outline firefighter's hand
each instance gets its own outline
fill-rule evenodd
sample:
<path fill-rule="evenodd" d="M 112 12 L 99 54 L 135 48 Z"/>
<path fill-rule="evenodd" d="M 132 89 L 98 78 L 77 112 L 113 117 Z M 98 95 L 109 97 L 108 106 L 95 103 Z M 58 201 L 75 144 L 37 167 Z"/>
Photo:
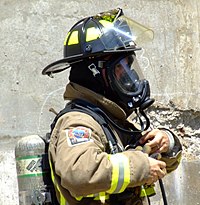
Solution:
<path fill-rule="evenodd" d="M 147 179 L 146 184 L 149 185 L 154 183 L 158 180 L 162 178 L 166 175 L 166 163 L 155 159 L 154 158 L 148 157 L 149 161 L 150 170 L 149 175 Z"/>
<path fill-rule="evenodd" d="M 159 152 L 162 153 L 167 152 L 169 150 L 170 142 L 167 133 L 161 130 L 157 129 L 153 129 L 145 134 L 143 136 L 140 140 L 141 145 L 142 144 L 145 144 L 151 147 L 151 153 Z"/>

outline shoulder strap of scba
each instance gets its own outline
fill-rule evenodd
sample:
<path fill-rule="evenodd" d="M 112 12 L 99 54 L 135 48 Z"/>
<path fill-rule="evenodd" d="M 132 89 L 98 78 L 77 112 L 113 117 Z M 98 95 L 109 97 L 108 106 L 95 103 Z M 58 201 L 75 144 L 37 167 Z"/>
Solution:
<path fill-rule="evenodd" d="M 139 115 L 138 116 L 140 123 L 142 129 L 137 129 L 136 127 L 132 127 L 132 130 L 128 130 L 121 127 L 116 124 L 103 110 L 96 106 L 84 100 L 80 99 L 76 99 L 68 103 L 67 104 L 64 109 L 59 112 L 51 125 L 51 132 L 48 134 L 50 140 L 50 136 L 59 118 L 66 113 L 74 111 L 77 111 L 85 113 L 89 115 L 94 118 L 94 120 L 98 122 L 102 128 L 107 138 L 109 146 L 109 150 L 106 151 L 111 154 L 117 153 L 123 151 L 123 148 L 120 147 L 118 143 L 116 138 L 112 130 L 111 129 L 110 125 L 120 132 L 124 134 L 126 134 L 132 137 L 133 145 L 135 146 L 141 137 L 141 133 L 149 127 L 149 120 L 145 113 L 142 111 L 140 111 L 141 115 L 146 119 L 146 125 L 144 128 L 144 124 L 141 119 Z"/>
<path fill-rule="evenodd" d="M 70 112 L 75 111 L 81 112 L 90 115 L 95 121 L 99 122 L 98 123 L 102 128 L 107 138 L 109 147 L 107 148 L 107 152 L 113 154 L 113 153 L 117 153 L 122 151 L 122 148 L 119 146 L 115 136 L 112 131 L 109 125 L 108 121 L 109 121 L 106 117 L 101 114 L 104 113 L 100 108 L 93 105 L 83 100 L 78 99 L 67 103 L 67 104 L 64 109 L 59 112 L 51 125 L 51 132 L 52 132 L 59 118 L 66 113 Z M 49 133 L 49 138 L 51 134 L 52 133 Z"/>

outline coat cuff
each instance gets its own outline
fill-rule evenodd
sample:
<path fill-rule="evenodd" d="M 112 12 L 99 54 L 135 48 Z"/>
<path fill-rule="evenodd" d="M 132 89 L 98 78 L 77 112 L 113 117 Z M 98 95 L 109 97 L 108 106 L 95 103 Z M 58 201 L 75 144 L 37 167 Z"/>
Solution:
<path fill-rule="evenodd" d="M 140 152 L 142 151 L 129 150 L 129 151 L 122 152 L 129 158 L 130 168 L 130 182 L 129 187 L 135 187 L 143 185 L 146 181 L 149 175 L 150 169 L 149 161 L 148 159 L 148 155 L 144 153 Z"/>
<path fill-rule="evenodd" d="M 173 134 L 168 130 L 162 130 L 167 134 L 169 141 L 170 145 L 169 143 L 169 150 L 165 153 L 170 153 L 173 149 L 175 145 L 175 142 Z"/>

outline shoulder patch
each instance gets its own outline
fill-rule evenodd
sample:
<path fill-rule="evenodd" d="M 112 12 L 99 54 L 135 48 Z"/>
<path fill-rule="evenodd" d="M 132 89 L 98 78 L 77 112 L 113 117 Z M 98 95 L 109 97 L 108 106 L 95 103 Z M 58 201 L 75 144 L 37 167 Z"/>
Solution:
<path fill-rule="evenodd" d="M 75 145 L 84 143 L 94 141 L 91 138 L 91 129 L 85 127 L 80 126 L 70 129 L 66 129 L 66 134 L 69 146 L 73 146 Z"/>

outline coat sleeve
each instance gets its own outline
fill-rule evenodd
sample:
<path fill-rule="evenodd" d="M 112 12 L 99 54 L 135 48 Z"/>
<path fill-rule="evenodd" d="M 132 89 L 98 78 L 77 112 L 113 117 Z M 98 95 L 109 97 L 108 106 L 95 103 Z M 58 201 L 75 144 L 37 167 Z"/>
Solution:
<path fill-rule="evenodd" d="M 68 190 L 73 197 L 84 196 L 97 193 L 104 192 L 111 194 L 114 193 L 119 193 L 123 191 L 128 187 L 135 187 L 144 184 L 145 181 L 149 174 L 149 164 L 147 155 L 138 151 L 127 151 L 111 155 L 106 153 L 105 149 L 107 142 L 106 137 L 100 125 L 90 116 L 84 113 L 76 112 L 70 112 L 60 117 L 52 133 L 49 149 L 49 153 L 51 157 L 51 160 L 55 168 L 55 173 L 60 179 L 60 184 L 63 188 Z"/>
<path fill-rule="evenodd" d="M 170 130 L 165 128 L 161 128 L 162 130 L 170 132 L 174 139 L 174 145 L 172 149 L 168 152 L 166 153 L 162 153 L 162 159 L 160 159 L 166 163 L 166 169 L 168 173 L 172 172 L 173 171 L 177 168 L 180 163 L 182 154 L 182 146 L 177 136 Z"/>

